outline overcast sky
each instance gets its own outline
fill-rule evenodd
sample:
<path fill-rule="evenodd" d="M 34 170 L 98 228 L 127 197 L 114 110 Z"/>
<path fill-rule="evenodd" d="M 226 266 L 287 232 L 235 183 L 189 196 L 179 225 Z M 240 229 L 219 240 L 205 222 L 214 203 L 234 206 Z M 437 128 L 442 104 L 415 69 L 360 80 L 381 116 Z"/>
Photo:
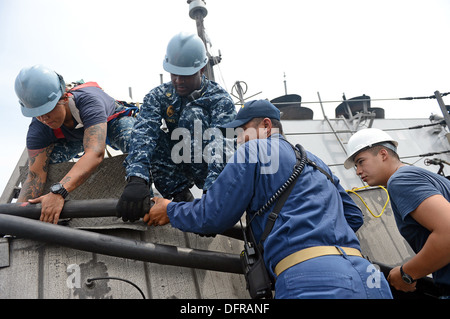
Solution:
<path fill-rule="evenodd" d="M 263 92 L 255 97 L 272 99 L 285 93 L 282 75 L 286 74 L 287 92 L 301 95 L 303 101 L 317 101 L 317 91 L 324 101 L 341 99 L 343 93 L 349 98 L 365 94 L 377 99 L 433 95 L 434 91 L 450 92 L 449 36 L 450 24 L 450 1 L 446 0 L 338 0 L 240 0 L 207 0 L 208 15 L 205 19 L 205 28 L 213 46 L 207 48 L 213 55 L 222 54 L 222 62 L 215 70 L 216 81 L 229 91 L 237 79 L 248 84 L 248 95 Z M 181 31 L 196 32 L 195 21 L 189 18 L 187 0 L 166 0 L 162 1 L 134 0 L 121 1 L 111 0 L 0 0 L 0 126 L 1 142 L 0 165 L 0 194 L 6 184 L 25 146 L 25 137 L 30 119 L 22 116 L 14 89 L 14 81 L 21 68 L 42 63 L 61 74 L 68 82 L 78 80 L 95 81 L 114 98 L 130 101 L 127 87 L 133 87 L 133 101 L 141 101 L 146 93 L 160 83 L 160 73 L 167 82 L 170 76 L 161 68 L 166 46 L 172 36 Z M 440 114 L 436 100 L 421 100 L 416 102 L 393 101 L 372 102 L 372 106 L 385 108 L 387 118 L 410 117 L 428 117 L 431 113 Z M 326 103 L 325 108 L 328 117 L 334 117 L 334 109 L 340 103 Z M 319 104 L 311 104 L 316 119 L 322 118 Z"/>

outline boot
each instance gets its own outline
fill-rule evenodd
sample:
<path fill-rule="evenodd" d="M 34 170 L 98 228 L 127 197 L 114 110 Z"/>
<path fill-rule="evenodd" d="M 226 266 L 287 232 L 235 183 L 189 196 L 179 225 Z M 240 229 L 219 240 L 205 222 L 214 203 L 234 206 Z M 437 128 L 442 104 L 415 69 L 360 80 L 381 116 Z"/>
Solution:
<path fill-rule="evenodd" d="M 194 199 L 194 197 L 189 188 L 186 188 L 180 192 L 175 194 L 173 197 L 172 201 L 175 202 L 192 202 Z"/>

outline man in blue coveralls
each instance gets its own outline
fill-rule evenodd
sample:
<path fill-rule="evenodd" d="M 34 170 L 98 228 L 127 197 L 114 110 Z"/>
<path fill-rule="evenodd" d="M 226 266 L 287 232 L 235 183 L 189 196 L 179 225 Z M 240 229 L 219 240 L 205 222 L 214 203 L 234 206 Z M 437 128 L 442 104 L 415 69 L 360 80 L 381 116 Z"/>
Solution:
<path fill-rule="evenodd" d="M 170 198 L 176 201 L 189 201 L 194 199 L 190 189 L 194 184 L 205 191 L 210 187 L 222 170 L 226 162 L 221 154 L 217 154 L 219 149 L 224 149 L 223 145 L 218 145 L 222 140 L 215 139 L 210 142 L 203 133 L 215 129 L 221 133 L 217 127 L 233 120 L 236 115 L 235 106 L 229 94 L 216 83 L 207 79 L 203 73 L 208 60 L 204 43 L 196 34 L 178 33 L 169 42 L 163 66 L 165 70 L 171 74 L 171 82 L 165 83 L 151 90 L 145 97 L 131 137 L 131 149 L 125 161 L 127 184 L 118 203 L 117 208 L 124 221 L 133 221 L 142 217 L 143 207 L 147 207 L 152 196 L 151 183 L 154 182 L 156 189 L 166 198 Z M 173 152 L 180 144 L 184 145 L 181 152 Z"/>
<path fill-rule="evenodd" d="M 393 268 L 388 276 L 389 283 L 397 289 L 406 292 L 416 290 L 416 280 L 432 273 L 435 283 L 439 286 L 441 298 L 450 298 L 450 181 L 442 176 L 422 168 L 406 165 L 401 162 L 397 152 L 398 141 L 393 140 L 385 131 L 375 128 L 361 130 L 355 133 L 348 142 L 349 156 L 345 163 L 346 169 L 356 166 L 356 173 L 369 185 L 382 185 L 387 186 L 397 226 L 401 234 L 415 251 L 416 255 L 401 266 Z"/>
<path fill-rule="evenodd" d="M 360 210 L 341 186 L 338 179 L 321 160 L 307 151 L 307 158 L 314 162 L 332 177 L 333 183 L 321 172 L 307 163 L 304 168 L 277 219 L 272 230 L 264 242 L 264 262 L 270 274 L 275 278 L 275 298 L 393 298 L 386 280 L 361 254 L 359 242 L 355 233 L 364 221 Z M 264 99 L 245 103 L 234 121 L 222 127 L 227 128 L 239 128 L 238 141 L 241 145 L 207 193 L 200 199 L 196 199 L 192 202 L 174 202 L 161 198 L 154 198 L 155 204 L 143 220 L 150 225 L 162 225 L 170 222 L 172 226 L 184 231 L 199 233 L 221 233 L 237 223 L 245 211 L 252 220 L 251 224 L 257 243 L 262 234 L 272 207 L 260 215 L 254 215 L 291 175 L 296 161 L 295 153 L 291 145 L 284 138 L 280 121 L 280 111 L 272 104 Z"/>

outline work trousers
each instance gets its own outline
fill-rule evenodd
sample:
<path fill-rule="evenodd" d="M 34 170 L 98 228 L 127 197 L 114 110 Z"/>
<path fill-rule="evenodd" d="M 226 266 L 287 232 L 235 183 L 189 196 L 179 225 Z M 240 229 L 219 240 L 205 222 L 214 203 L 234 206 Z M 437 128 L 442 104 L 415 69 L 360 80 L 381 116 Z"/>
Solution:
<path fill-rule="evenodd" d="M 176 194 L 187 188 L 191 188 L 195 185 L 200 189 L 207 189 L 213 182 L 217 176 L 211 173 L 207 181 L 209 169 L 208 160 L 203 156 L 203 152 L 207 146 L 209 140 L 203 138 L 203 131 L 210 127 L 211 118 L 208 111 L 201 107 L 193 105 L 184 107 L 180 115 L 178 122 L 178 131 L 166 132 L 160 132 L 158 141 L 151 159 L 150 169 L 154 185 L 164 198 L 171 198 Z"/>
<path fill-rule="evenodd" d="M 392 299 L 392 295 L 388 283 L 383 274 L 376 269 L 371 263 L 362 257 L 342 255 L 324 256 L 314 258 L 293 266 L 281 273 L 277 278 L 275 286 L 275 298 L 284 299 Z"/>

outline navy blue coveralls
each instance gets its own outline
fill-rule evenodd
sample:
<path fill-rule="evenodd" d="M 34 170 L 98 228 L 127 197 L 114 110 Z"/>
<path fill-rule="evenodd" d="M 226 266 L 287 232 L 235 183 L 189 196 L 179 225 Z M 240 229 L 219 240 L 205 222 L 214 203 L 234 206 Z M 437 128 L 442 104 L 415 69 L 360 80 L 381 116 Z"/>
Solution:
<path fill-rule="evenodd" d="M 171 225 L 181 230 L 198 233 L 220 233 L 232 227 L 246 211 L 251 218 L 291 175 L 296 161 L 295 153 L 290 145 L 281 135 L 277 134 L 265 139 L 252 140 L 239 147 L 213 185 L 203 197 L 192 202 L 170 203 L 166 209 Z M 308 158 L 328 172 L 333 177 L 334 185 L 322 172 L 307 164 L 298 179 L 292 192 L 283 207 L 271 232 L 264 243 L 264 261 L 271 275 L 275 277 L 274 268 L 283 258 L 293 253 L 312 246 L 336 246 L 360 249 L 360 245 L 355 233 L 363 223 L 363 217 L 361 211 L 341 186 L 339 180 L 321 160 L 307 151 Z M 332 255 L 313 258 L 291 267 L 284 271 L 276 278 L 275 291 L 275 298 L 392 298 L 388 284 L 382 273 L 378 272 L 371 263 L 362 257 L 342 255 Z M 264 214 L 255 217 L 251 224 L 257 242 L 261 236 L 271 209 Z"/>

